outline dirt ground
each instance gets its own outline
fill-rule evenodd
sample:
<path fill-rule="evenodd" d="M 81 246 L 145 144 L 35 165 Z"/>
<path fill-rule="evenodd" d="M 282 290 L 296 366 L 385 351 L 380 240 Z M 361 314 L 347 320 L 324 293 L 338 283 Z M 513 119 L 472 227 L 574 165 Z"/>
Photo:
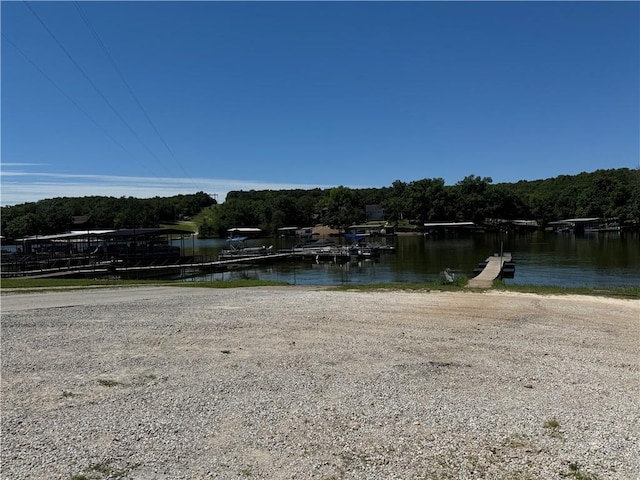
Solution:
<path fill-rule="evenodd" d="M 637 301 L 585 296 L 546 296 L 497 292 L 341 292 L 311 287 L 274 287 L 235 289 L 207 289 L 172 287 L 137 287 L 2 295 L 1 461 L 3 479 L 131 478 L 136 479 L 203 478 L 355 478 L 618 479 L 640 479 L 638 399 L 640 395 L 640 305 Z"/>

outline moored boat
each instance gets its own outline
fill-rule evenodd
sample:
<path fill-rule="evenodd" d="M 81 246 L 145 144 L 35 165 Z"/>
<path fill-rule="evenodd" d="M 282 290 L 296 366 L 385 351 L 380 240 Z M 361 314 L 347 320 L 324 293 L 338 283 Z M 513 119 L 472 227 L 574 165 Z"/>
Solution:
<path fill-rule="evenodd" d="M 273 246 L 265 246 L 247 247 L 246 244 L 247 237 L 231 237 L 226 240 L 230 244 L 230 248 L 221 250 L 218 255 L 218 260 L 230 260 L 242 258 L 260 257 L 274 254 Z"/>

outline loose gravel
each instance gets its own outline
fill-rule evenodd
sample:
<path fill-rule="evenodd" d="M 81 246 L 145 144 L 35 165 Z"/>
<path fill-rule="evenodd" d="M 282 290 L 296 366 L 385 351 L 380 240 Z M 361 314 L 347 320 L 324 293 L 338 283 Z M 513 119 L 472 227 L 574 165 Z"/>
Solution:
<path fill-rule="evenodd" d="M 282 479 L 635 479 L 640 478 L 638 399 L 640 395 L 640 306 L 637 301 L 575 296 L 546 296 L 493 292 L 341 292 L 309 287 L 214 289 L 167 287 L 128 288 L 2 295 L 1 340 L 1 479 L 30 480 L 257 478 Z"/>

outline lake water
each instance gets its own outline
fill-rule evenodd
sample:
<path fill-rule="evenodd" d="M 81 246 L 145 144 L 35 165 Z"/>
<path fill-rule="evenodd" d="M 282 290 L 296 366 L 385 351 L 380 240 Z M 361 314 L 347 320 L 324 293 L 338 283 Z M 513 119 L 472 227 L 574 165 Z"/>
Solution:
<path fill-rule="evenodd" d="M 203 275 L 191 280 L 225 280 L 235 278 L 246 278 L 280 281 L 300 285 L 327 285 L 433 281 L 440 278 L 440 272 L 448 268 L 472 277 L 477 264 L 502 248 L 504 252 L 511 252 L 516 263 L 514 279 L 505 279 L 506 283 L 562 286 L 619 287 L 640 285 L 640 234 L 636 232 L 610 232 L 579 235 L 566 233 L 534 232 L 529 234 L 508 234 L 490 233 L 451 237 L 398 236 L 386 240 L 396 246 L 396 254 L 382 254 L 376 261 L 366 260 L 348 262 L 344 264 L 316 263 L 311 260 L 258 265 L 227 272 Z M 184 253 L 216 258 L 219 251 L 227 246 L 224 240 L 196 240 L 183 243 Z M 250 239 L 248 246 L 272 245 L 277 249 L 291 248 L 292 244 L 289 239 Z"/>

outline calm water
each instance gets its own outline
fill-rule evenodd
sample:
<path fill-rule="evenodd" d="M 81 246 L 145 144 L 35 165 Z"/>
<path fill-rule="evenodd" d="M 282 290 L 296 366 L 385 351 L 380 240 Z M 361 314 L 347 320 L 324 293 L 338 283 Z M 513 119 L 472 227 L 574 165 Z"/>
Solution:
<path fill-rule="evenodd" d="M 640 234 L 613 232 L 581 235 L 535 232 L 531 234 L 477 234 L 469 236 L 436 238 L 417 236 L 397 237 L 388 241 L 396 246 L 396 254 L 383 254 L 375 261 L 352 261 L 341 265 L 300 261 L 250 267 L 233 271 L 199 276 L 196 280 L 224 280 L 234 278 L 248 278 L 280 281 L 301 285 L 326 285 L 401 282 L 419 282 L 437 280 L 444 269 L 449 268 L 471 277 L 477 264 L 501 248 L 506 252 L 511 252 L 516 263 L 515 277 L 505 282 L 515 284 L 606 287 L 615 286 L 640 286 Z M 214 257 L 227 244 L 224 240 L 184 240 L 184 253 Z M 286 239 L 259 239 L 250 241 L 248 246 L 273 245 L 275 249 L 292 247 Z"/>

